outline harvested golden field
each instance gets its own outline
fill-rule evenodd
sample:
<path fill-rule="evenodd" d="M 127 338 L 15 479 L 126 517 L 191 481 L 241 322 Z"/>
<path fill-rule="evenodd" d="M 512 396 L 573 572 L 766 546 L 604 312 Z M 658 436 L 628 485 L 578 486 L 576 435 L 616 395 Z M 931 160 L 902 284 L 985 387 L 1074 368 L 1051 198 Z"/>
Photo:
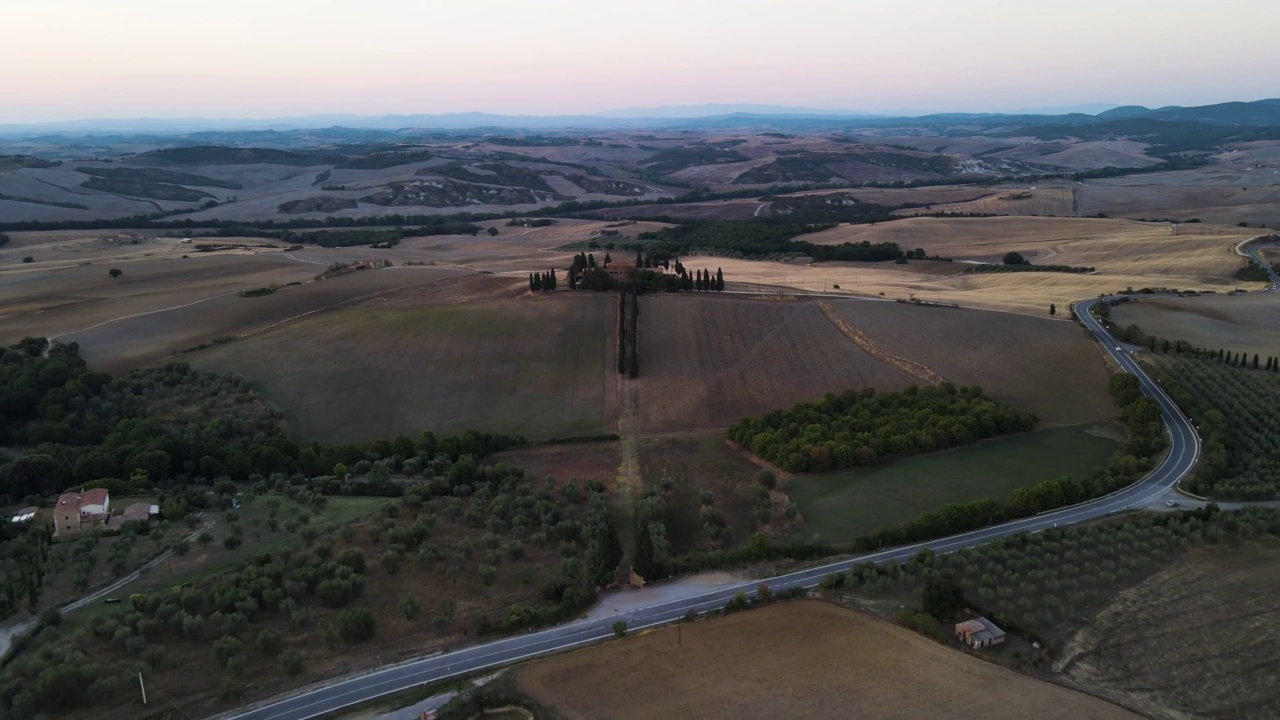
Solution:
<path fill-rule="evenodd" d="M 861 331 L 882 352 L 922 363 L 946 381 L 959 385 L 979 385 L 993 398 L 1025 411 L 1034 412 L 1047 426 L 1074 425 L 1114 418 L 1116 410 L 1108 390 L 1108 368 L 1094 341 L 1073 323 L 1057 322 L 1050 319 L 973 310 L 891 303 L 835 301 L 828 303 L 848 323 Z"/>
<path fill-rule="evenodd" d="M 813 303 L 764 301 L 681 294 L 645 297 L 640 306 L 640 350 L 639 427 L 645 433 L 724 428 L 746 415 L 757 415 L 849 388 L 899 389 L 918 380 L 880 361 L 850 342 Z"/>
<path fill-rule="evenodd" d="M 1038 187 L 1034 189 L 1006 189 L 988 193 L 979 199 L 935 204 L 925 207 L 899 210 L 894 214 L 905 215 L 920 215 L 928 213 L 975 213 L 1022 216 L 1056 216 L 1069 217 L 1075 215 L 1075 190 L 1071 187 Z"/>
<path fill-rule="evenodd" d="M 412 437 L 427 429 L 443 435 L 478 430 L 542 438 L 600 434 L 612 429 L 610 413 L 614 375 L 608 373 L 611 330 L 616 324 L 612 295 L 563 293 L 547 296 L 485 302 L 426 305 L 387 303 L 328 310 L 251 336 L 184 356 L 197 369 L 245 375 L 260 383 L 264 396 L 283 409 L 292 437 L 333 443 L 366 441 L 403 434 Z"/>
<path fill-rule="evenodd" d="M 684 261 L 689 267 L 721 267 L 732 290 L 750 290 L 762 286 L 782 286 L 810 291 L 830 291 L 839 284 L 838 292 L 906 300 L 910 299 L 1000 309 L 1029 314 L 1045 314 L 1051 302 L 1063 313 L 1072 301 L 1128 288 L 1155 287 L 1221 291 L 1260 286 L 1230 279 L 1242 261 L 1231 249 L 1238 241 L 1257 235 L 1257 230 L 1196 224 L 1179 226 L 1176 233 L 1170 225 L 1118 220 L 1074 218 L 998 217 L 990 218 L 914 218 L 872 225 L 846 225 L 803 237 L 817 243 L 895 242 L 904 247 L 955 258 L 956 262 L 913 261 L 905 265 L 886 263 L 786 263 L 717 258 L 690 258 Z M 998 263 L 1008 251 L 1017 251 L 1037 264 L 1095 267 L 1094 273 L 964 273 L 968 261 Z"/>
<path fill-rule="evenodd" d="M 1272 293 L 1251 293 L 1247 294 L 1192 297 L 1149 297 L 1141 296 L 1112 308 L 1111 320 L 1124 328 L 1136 324 L 1144 333 L 1173 340 L 1184 340 L 1201 347 L 1268 356 L 1280 354 L 1280 295 Z"/>
<path fill-rule="evenodd" d="M 1076 685 L 1154 718 L 1270 718 L 1280 716 L 1280 670 L 1275 661 L 1280 635 L 1280 608 L 1275 601 L 1275 589 L 1280 586 L 1280 543 L 1270 540 L 1243 544 L 1239 547 L 1213 546 L 1194 549 L 1170 567 L 1121 594 L 1109 607 L 1094 617 L 1067 645 L 1055 668 Z"/>
<path fill-rule="evenodd" d="M 738 718 L 817 717 L 863 718 L 914 717 L 979 718 L 989 720 L 1036 717 L 1042 720 L 1096 718 L 1135 718 L 1134 714 L 1096 698 L 1031 678 L 946 647 L 890 623 L 824 602 L 797 601 L 670 628 L 530 663 L 517 672 L 520 689 L 567 720 L 583 718 Z"/>

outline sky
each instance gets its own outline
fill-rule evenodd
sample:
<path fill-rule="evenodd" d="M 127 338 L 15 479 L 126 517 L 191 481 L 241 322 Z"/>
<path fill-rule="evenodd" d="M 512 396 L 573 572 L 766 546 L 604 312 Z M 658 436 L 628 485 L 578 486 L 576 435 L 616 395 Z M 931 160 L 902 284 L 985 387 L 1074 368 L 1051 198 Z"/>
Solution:
<path fill-rule="evenodd" d="M 586 114 L 628 107 L 713 103 L 763 103 L 876 113 L 950 111 L 982 112 L 1089 103 L 1192 105 L 1280 96 L 1280 3 L 1261 0 L 1076 0 L 1070 3 L 1033 0 L 915 0 L 909 3 L 851 0 L 445 0 L 221 0 L 205 3 L 158 0 L 8 0 L 0 16 L 0 124 L 93 118 L 178 117 L 262 118 L 337 113 L 369 115 L 482 111 L 507 114 Z"/>

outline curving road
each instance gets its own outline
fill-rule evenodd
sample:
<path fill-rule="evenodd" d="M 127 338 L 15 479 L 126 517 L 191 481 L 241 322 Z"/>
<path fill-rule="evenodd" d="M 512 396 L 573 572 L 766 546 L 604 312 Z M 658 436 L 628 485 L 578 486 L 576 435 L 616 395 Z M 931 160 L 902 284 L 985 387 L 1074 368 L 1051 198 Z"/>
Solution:
<path fill-rule="evenodd" d="M 1253 262 L 1266 271 L 1269 278 L 1269 285 L 1265 292 L 1273 292 L 1280 289 L 1280 276 L 1272 265 L 1263 260 L 1259 253 L 1263 246 L 1257 245 L 1248 248 L 1245 253 Z"/>
<path fill-rule="evenodd" d="M 1156 469 L 1139 482 L 1113 494 L 1075 506 L 935 540 L 854 557 L 797 572 L 723 588 L 701 595 L 661 603 L 606 618 L 579 621 L 520 636 L 507 638 L 374 671 L 370 673 L 300 690 L 296 695 L 223 717 L 239 720 L 306 720 L 403 690 L 613 637 L 611 625 L 620 618 L 632 630 L 670 623 L 686 616 L 690 611 L 703 612 L 724 606 L 737 592 L 753 593 L 762 582 L 775 592 L 794 586 L 815 587 L 825 575 L 867 562 L 903 561 L 924 547 L 941 554 L 988 542 L 999 537 L 1078 523 L 1141 506 L 1169 490 L 1193 468 L 1199 456 L 1199 439 L 1191 422 L 1155 382 L 1149 378 L 1130 354 L 1122 349 L 1087 311 L 1100 299 L 1078 302 L 1074 308 L 1076 316 L 1124 371 L 1138 376 L 1143 392 L 1159 402 L 1171 442 L 1169 453 Z"/>

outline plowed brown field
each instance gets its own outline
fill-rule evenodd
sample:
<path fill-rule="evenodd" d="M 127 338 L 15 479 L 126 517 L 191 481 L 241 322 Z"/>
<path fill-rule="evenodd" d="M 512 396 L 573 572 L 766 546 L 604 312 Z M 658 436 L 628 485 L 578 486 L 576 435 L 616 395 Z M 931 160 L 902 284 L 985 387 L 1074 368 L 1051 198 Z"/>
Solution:
<path fill-rule="evenodd" d="M 645 433 L 669 432 L 726 427 L 745 415 L 760 414 L 850 388 L 900 389 L 916 380 L 874 358 L 845 337 L 812 302 L 779 302 L 682 294 L 645 297 L 640 311 L 640 429 Z"/>
<path fill-rule="evenodd" d="M 1132 713 L 1101 700 L 1026 676 L 950 649 L 890 623 L 823 602 L 797 601 L 659 631 L 538 661 L 518 670 L 519 688 L 567 720 L 663 718 L 918 718 L 1071 720 L 1137 718 Z"/>

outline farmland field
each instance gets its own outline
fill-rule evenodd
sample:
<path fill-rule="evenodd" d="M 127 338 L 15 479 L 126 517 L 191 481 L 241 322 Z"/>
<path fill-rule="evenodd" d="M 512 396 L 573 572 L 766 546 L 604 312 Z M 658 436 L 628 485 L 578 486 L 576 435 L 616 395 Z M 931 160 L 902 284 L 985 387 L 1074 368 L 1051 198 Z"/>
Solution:
<path fill-rule="evenodd" d="M 759 414 L 849 388 L 899 389 L 911 383 L 913 378 L 869 355 L 844 337 L 812 303 L 677 296 L 646 297 L 640 309 L 640 428 L 649 433 L 726 427 L 746 415 Z"/>
<path fill-rule="evenodd" d="M 1268 293 L 1252 293 L 1247 295 L 1185 298 L 1164 297 L 1140 298 L 1112 307 L 1111 320 L 1121 327 L 1137 325 L 1148 335 L 1186 341 L 1200 347 L 1268 356 L 1280 354 L 1280 296 Z"/>
<path fill-rule="evenodd" d="M 1084 694 L 1065 689 L 955 651 L 895 625 L 824 602 L 796 601 L 667 629 L 534 662 L 518 670 L 518 685 L 526 694 L 567 720 L 583 718 L 718 717 L 729 718 L 823 717 L 860 718 L 908 717 L 997 718 L 1133 718 L 1132 713 Z"/>
<path fill-rule="evenodd" d="M 908 264 L 833 262 L 810 264 L 803 261 L 779 262 L 696 256 L 683 260 L 688 267 L 721 267 L 731 290 L 745 290 L 782 286 L 809 291 L 821 291 L 1001 309 L 1043 316 L 1052 302 L 1061 314 L 1073 301 L 1129 288 L 1158 287 L 1219 291 L 1261 288 L 1261 283 L 1232 280 L 1242 261 L 1231 249 L 1240 240 L 1258 235 L 1256 230 L 1198 224 L 1179 226 L 1176 232 L 1169 224 L 1083 218 L 995 217 L 991 218 L 913 218 L 871 225 L 843 225 L 801 238 L 821 245 L 848 242 L 894 242 L 907 249 L 923 248 L 927 254 L 953 258 L 956 262 L 912 261 Z M 964 273 L 970 262 L 999 262 L 1008 251 L 1017 251 L 1036 264 L 1094 267 L 1093 273 Z"/>
<path fill-rule="evenodd" d="M 1239 547 L 1197 547 L 1168 568 L 1126 591 L 1078 632 L 1064 650 L 1055 668 L 1076 685 L 1157 718 L 1259 718 L 1280 716 L 1280 683 L 1276 683 L 1275 648 L 1280 641 L 1280 611 L 1275 602 L 1274 588 L 1280 585 L 1280 545 L 1273 539 L 1242 542 Z"/>
<path fill-rule="evenodd" d="M 923 511 L 934 510 L 943 504 L 987 498 L 1003 501 L 1011 490 L 1068 475 L 1079 480 L 1105 461 L 1117 445 L 1109 434 L 1120 435 L 1123 430 L 1076 425 L 993 439 L 967 448 L 900 460 L 881 467 L 829 474 L 797 476 L 787 481 L 784 488 L 806 521 L 796 529 L 801 536 L 819 535 L 824 541 L 835 542 L 849 540 L 888 525 L 915 520 Z"/>
<path fill-rule="evenodd" d="M 1106 368 L 1093 342 L 1070 323 L 996 313 L 873 302 L 831 300 L 824 303 L 865 337 L 871 351 L 891 356 L 886 363 L 864 350 L 827 319 L 818 303 L 803 301 L 786 302 L 681 296 L 646 297 L 641 307 L 641 427 L 647 432 L 723 428 L 747 415 L 757 415 L 851 388 L 895 389 L 924 381 L 891 363 L 895 357 L 911 361 L 958 385 L 980 385 L 994 398 L 1035 414 L 1047 425 L 1076 424 L 1111 418 L 1116 412 L 1108 394 Z"/>
<path fill-rule="evenodd" d="M 606 388 L 613 379 L 605 373 L 608 330 L 612 327 L 612 302 L 605 295 L 565 295 L 556 297 L 445 306 L 345 308 L 318 314 L 239 341 L 218 346 L 187 356 L 197 369 L 243 374 L 258 382 L 266 396 L 284 410 L 291 436 L 328 442 L 350 442 L 423 432 L 458 433 L 471 429 L 546 437 L 598 434 L 607 430 Z"/>
<path fill-rule="evenodd" d="M 881 351 L 922 362 L 944 379 L 958 385 L 979 385 L 991 398 L 1036 415 L 1045 425 L 1071 425 L 1113 418 L 1117 411 L 1109 394 L 1107 369 L 1095 342 L 1072 323 L 1056 322 L 1048 319 L 978 311 L 910 306 L 897 303 L 833 302 L 828 304 L 848 323 L 864 332 Z"/>

